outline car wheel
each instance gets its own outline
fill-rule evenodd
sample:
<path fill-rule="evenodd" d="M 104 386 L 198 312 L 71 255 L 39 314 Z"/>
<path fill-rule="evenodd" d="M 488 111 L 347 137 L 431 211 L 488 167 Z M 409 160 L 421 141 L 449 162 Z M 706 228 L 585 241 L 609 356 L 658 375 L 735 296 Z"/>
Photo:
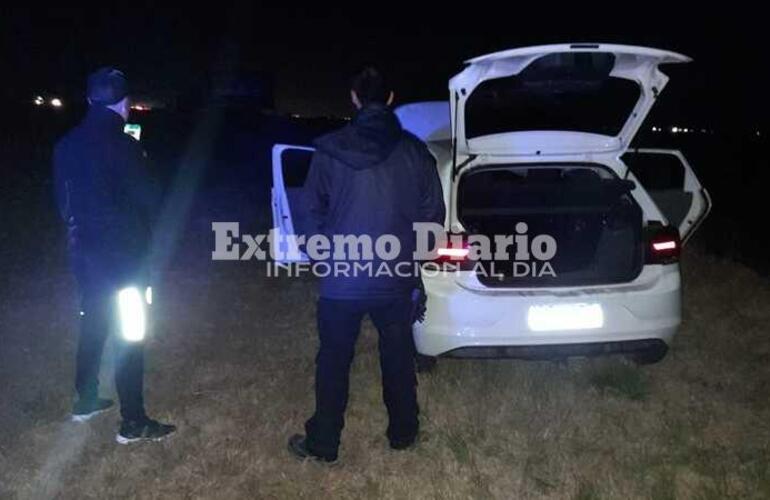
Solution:
<path fill-rule="evenodd" d="M 416 369 L 418 373 L 428 373 L 432 372 L 435 367 L 437 363 L 437 358 L 434 356 L 428 356 L 420 354 L 416 354 L 415 360 L 416 364 Z"/>
<path fill-rule="evenodd" d="M 638 365 L 648 365 L 660 362 L 667 355 L 668 347 L 664 344 L 657 346 L 648 348 L 644 350 L 631 354 L 627 356 L 631 361 Z"/>

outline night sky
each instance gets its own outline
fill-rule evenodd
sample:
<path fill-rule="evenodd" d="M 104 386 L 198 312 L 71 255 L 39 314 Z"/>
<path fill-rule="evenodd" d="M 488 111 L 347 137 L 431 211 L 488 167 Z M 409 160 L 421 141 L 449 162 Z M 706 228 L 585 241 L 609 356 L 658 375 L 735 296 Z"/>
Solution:
<path fill-rule="evenodd" d="M 80 97 L 86 73 L 106 63 L 123 68 L 140 91 L 162 95 L 183 93 L 206 79 L 207 72 L 222 59 L 237 60 L 240 65 L 272 74 L 275 84 L 276 104 L 279 111 L 313 115 L 350 115 L 346 88 L 351 72 L 365 62 L 376 62 L 391 74 L 400 102 L 429 99 L 446 99 L 446 83 L 466 58 L 492 51 L 531 44 L 586 41 L 629 43 L 677 50 L 695 58 L 695 63 L 667 71 L 675 77 L 665 94 L 664 120 L 687 120 L 695 125 L 763 127 L 766 122 L 768 79 L 764 18 L 758 11 L 698 8 L 697 12 L 661 5 L 617 2 L 604 7 L 566 9 L 550 2 L 537 11 L 511 1 L 505 9 L 472 2 L 463 8 L 450 1 L 432 9 L 381 2 L 359 2 L 358 7 L 323 6 L 310 9 L 284 1 L 284 8 L 226 7 L 210 2 L 204 7 L 160 7 L 138 2 L 122 2 L 119 6 L 12 9 L 3 6 L 2 21 L 3 64 L 6 84 L 2 92 L 7 99 L 30 99 L 35 92 L 47 91 Z M 641 15 L 636 12 L 644 7 L 650 12 Z"/>

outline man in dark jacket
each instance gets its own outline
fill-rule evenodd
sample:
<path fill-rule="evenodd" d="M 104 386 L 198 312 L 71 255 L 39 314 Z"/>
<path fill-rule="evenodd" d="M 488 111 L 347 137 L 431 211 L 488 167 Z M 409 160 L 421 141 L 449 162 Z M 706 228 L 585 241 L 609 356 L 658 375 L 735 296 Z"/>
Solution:
<path fill-rule="evenodd" d="M 423 143 L 403 129 L 391 108 L 393 93 L 378 70 L 369 67 L 354 78 L 351 93 L 352 100 L 358 111 L 349 125 L 316 141 L 317 147 L 304 188 L 311 219 L 311 232 L 331 238 L 335 235 L 369 236 L 373 241 L 382 235 L 395 235 L 400 242 L 400 254 L 387 262 L 374 255 L 371 268 L 377 271 L 384 262 L 392 272 L 401 263 L 411 264 L 416 243 L 413 222 L 444 223 L 445 209 L 441 186 L 434 160 Z M 416 273 L 362 273 L 329 274 L 321 279 L 317 310 L 320 346 L 316 361 L 316 411 L 305 424 L 306 436 L 296 435 L 289 440 L 290 451 L 298 457 L 312 457 L 329 462 L 336 460 L 348 397 L 349 373 L 361 321 L 368 314 L 378 330 L 384 402 L 388 410 L 389 422 L 386 434 L 393 449 L 406 449 L 414 443 L 418 432 L 418 412 L 412 331 L 413 311 L 412 292 L 418 285 Z M 350 256 L 331 255 L 331 263 L 350 263 L 356 260 Z"/>
<path fill-rule="evenodd" d="M 159 190 L 147 175 L 145 154 L 137 141 L 123 132 L 129 109 L 127 82 L 122 72 L 111 68 L 102 68 L 89 76 L 87 93 L 89 109 L 85 119 L 58 142 L 54 152 L 54 175 L 58 208 L 67 228 L 68 249 L 72 269 L 79 287 L 81 301 L 80 330 L 76 361 L 76 387 L 78 399 L 73 408 L 73 421 L 85 421 L 112 406 L 112 401 L 98 396 L 98 374 L 105 340 L 112 331 L 118 330 L 115 381 L 121 405 L 122 422 L 116 440 L 123 444 L 146 439 L 157 440 L 173 432 L 175 428 L 148 418 L 143 404 L 143 339 L 151 293 L 148 281 L 147 257 L 150 245 L 151 221 L 159 201 Z"/>

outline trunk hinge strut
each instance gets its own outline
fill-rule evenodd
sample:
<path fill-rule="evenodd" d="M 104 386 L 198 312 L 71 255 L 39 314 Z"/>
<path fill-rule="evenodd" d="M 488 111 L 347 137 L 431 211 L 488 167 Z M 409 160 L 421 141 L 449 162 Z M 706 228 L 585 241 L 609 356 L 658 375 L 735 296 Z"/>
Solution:
<path fill-rule="evenodd" d="M 458 147 L 457 142 L 458 120 L 459 94 L 456 90 L 454 96 L 454 107 L 452 147 L 452 179 L 456 178 L 457 172 L 457 161 Z"/>
<path fill-rule="evenodd" d="M 459 93 L 455 92 L 454 97 L 454 118 L 452 144 L 452 180 L 454 180 L 461 169 L 470 162 L 478 155 L 471 155 L 460 165 L 457 164 L 458 156 L 457 134 L 458 124 Z"/>

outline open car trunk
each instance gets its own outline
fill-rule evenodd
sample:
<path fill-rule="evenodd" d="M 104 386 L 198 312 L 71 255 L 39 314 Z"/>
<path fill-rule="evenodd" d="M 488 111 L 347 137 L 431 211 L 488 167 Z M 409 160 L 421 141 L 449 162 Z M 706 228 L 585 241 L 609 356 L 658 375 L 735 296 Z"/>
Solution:
<path fill-rule="evenodd" d="M 516 224 L 523 222 L 527 224 L 526 234 L 530 242 L 538 235 L 551 235 L 557 243 L 556 254 L 549 261 L 555 275 L 519 272 L 523 267 L 515 265 L 515 246 L 509 247 L 509 260 L 480 262 L 486 272 L 478 274 L 480 282 L 490 287 L 533 287 L 594 285 L 628 282 L 640 274 L 643 265 L 642 244 L 642 210 L 630 194 L 633 183 L 622 180 L 607 168 L 594 164 L 539 164 L 499 165 L 475 168 L 461 177 L 458 189 L 458 216 L 468 234 L 484 234 L 493 239 L 495 235 L 516 235 Z M 528 263 L 544 264 L 530 255 Z"/>

